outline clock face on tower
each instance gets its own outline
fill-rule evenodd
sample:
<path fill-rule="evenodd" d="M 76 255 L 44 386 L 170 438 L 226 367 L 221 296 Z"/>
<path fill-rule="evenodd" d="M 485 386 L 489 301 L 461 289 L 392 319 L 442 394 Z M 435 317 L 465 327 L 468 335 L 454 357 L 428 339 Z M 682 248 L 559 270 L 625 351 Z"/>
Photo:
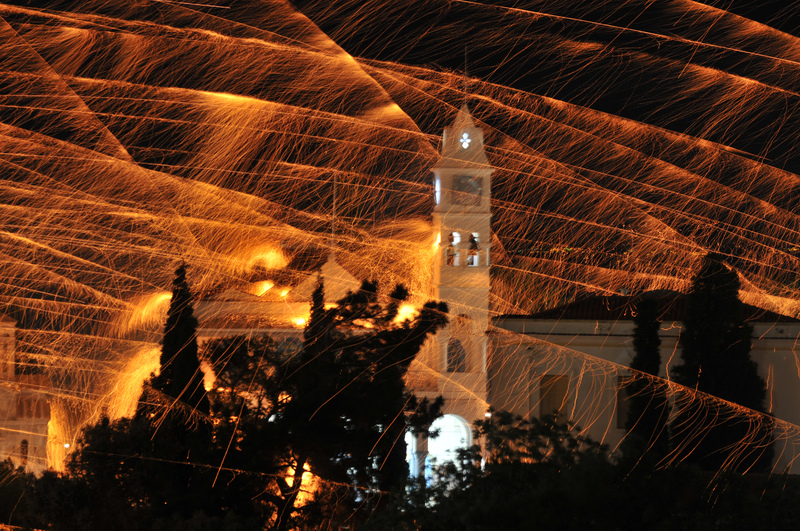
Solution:
<path fill-rule="evenodd" d="M 483 179 L 481 177 L 469 175 L 455 175 L 453 182 L 453 203 L 468 206 L 478 206 L 481 204 Z"/>

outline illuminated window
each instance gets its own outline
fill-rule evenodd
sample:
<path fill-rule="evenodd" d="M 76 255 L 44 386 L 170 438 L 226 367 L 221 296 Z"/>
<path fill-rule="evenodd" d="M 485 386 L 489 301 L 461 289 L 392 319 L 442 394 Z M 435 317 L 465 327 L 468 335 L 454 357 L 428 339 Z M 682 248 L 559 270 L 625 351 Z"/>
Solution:
<path fill-rule="evenodd" d="M 441 182 L 440 180 L 437 176 L 434 181 L 434 189 L 435 201 L 435 205 L 439 205 L 441 200 Z"/>
<path fill-rule="evenodd" d="M 448 342 L 447 351 L 447 372 L 466 372 L 466 353 L 461 342 L 456 339 L 452 339 Z"/>
<path fill-rule="evenodd" d="M 406 445 L 406 461 L 409 467 L 410 477 L 417 477 L 419 474 L 419 465 L 417 457 L 417 439 L 411 431 L 406 431 L 404 438 Z"/>
<path fill-rule="evenodd" d="M 540 380 L 539 390 L 540 394 L 539 404 L 541 417 L 558 413 L 558 422 L 565 422 L 569 415 L 567 403 L 567 399 L 569 384 L 569 375 L 543 375 Z"/>

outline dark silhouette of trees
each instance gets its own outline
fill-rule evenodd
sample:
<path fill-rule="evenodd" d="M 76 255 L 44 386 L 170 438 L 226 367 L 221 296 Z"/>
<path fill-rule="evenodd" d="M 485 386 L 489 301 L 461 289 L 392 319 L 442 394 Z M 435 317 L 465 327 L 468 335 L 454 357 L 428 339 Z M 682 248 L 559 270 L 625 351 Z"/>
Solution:
<path fill-rule="evenodd" d="M 104 530 L 193 529 L 191 522 L 203 522 L 217 529 L 257 529 L 259 522 L 247 499 L 238 499 L 226 485 L 213 483 L 219 461 L 206 431 L 196 431 L 184 422 L 178 422 L 175 417 L 167 416 L 158 425 L 141 416 L 113 421 L 105 418 L 100 423 L 85 430 L 76 451 L 68 464 L 68 474 L 59 477 L 49 472 L 39 481 L 37 488 L 42 510 L 54 530 Z"/>
<path fill-rule="evenodd" d="M 32 502 L 30 491 L 35 482 L 34 475 L 25 472 L 24 468 L 15 468 L 10 458 L 5 461 L 0 461 L 0 523 L 22 527 L 33 526 L 38 523 L 35 517 L 36 509 Z"/>
<path fill-rule="evenodd" d="M 502 529 L 596 529 L 598 510 L 611 515 L 617 508 L 609 503 L 609 484 L 612 480 L 613 468 L 605 447 L 587 438 L 575 434 L 567 424 L 558 424 L 556 415 L 527 420 L 504 412 L 493 412 L 490 418 L 476 422 L 474 440 L 485 440 L 485 449 L 477 445 L 460 451 L 458 461 L 439 466 L 430 482 L 420 481 L 389 511 L 376 516 L 370 523 L 372 529 L 467 530 Z"/>
<path fill-rule="evenodd" d="M 634 319 L 633 345 L 635 354 L 629 367 L 636 371 L 624 387 L 629 402 L 625 428 L 628 433 L 622 447 L 623 452 L 633 459 L 637 459 L 646 454 L 650 460 L 657 461 L 667 455 L 669 448 L 669 436 L 666 428 L 669 412 L 666 385 L 657 378 L 661 365 L 659 328 L 661 323 L 658 318 L 658 300 L 651 298 L 641 298 L 638 302 Z M 651 374 L 654 378 L 646 376 Z"/>
<path fill-rule="evenodd" d="M 359 291 L 348 295 L 333 308 L 324 309 L 322 284 L 314 292 L 310 318 L 300 351 L 283 353 L 271 339 L 225 339 L 209 345 L 208 357 L 219 370 L 212 398 L 212 415 L 217 423 L 217 444 L 226 444 L 224 467 L 251 472 L 224 479 L 254 500 L 274 522 L 274 529 L 315 528 L 325 522 L 358 521 L 360 513 L 370 515 L 386 492 L 401 489 L 408 476 L 405 454 L 404 433 L 432 420 L 411 410 L 417 404 L 405 389 L 402 376 L 427 337 L 446 323 L 446 306 L 428 302 L 415 320 L 395 324 L 398 306 L 409 294 L 399 286 L 385 307 L 378 303 L 376 283 L 365 282 Z M 428 403 L 414 411 L 428 411 Z"/>
<path fill-rule="evenodd" d="M 700 268 L 693 279 L 692 288 L 687 298 L 687 306 L 680 340 L 683 364 L 673 368 L 672 375 L 675 381 L 693 389 L 759 412 L 764 412 L 765 384 L 757 371 L 757 364 L 749 357 L 752 329 L 744 320 L 744 304 L 737 298 L 740 285 L 737 273 L 724 265 L 718 255 L 708 254 L 703 260 Z M 769 466 L 772 455 L 769 424 L 754 424 L 746 411 L 729 414 L 735 407 L 687 396 L 678 398 L 679 414 L 673 425 L 673 443 L 679 451 L 690 452 L 686 458 L 708 470 L 717 470 L 730 466 L 743 471 L 754 465 L 763 470 Z"/>
<path fill-rule="evenodd" d="M 196 326 L 184 265 L 177 269 L 163 343 L 161 373 L 151 378 L 134 417 L 111 421 L 106 418 L 86 429 L 68 465 L 68 475 L 47 474 L 36 483 L 36 499 L 42 513 L 37 526 L 60 530 L 243 529 L 312 529 L 365 519 L 390 498 L 385 493 L 401 491 L 407 478 L 404 436 L 407 429 L 424 431 L 438 413 L 441 403 L 418 403 L 405 389 L 403 376 L 427 337 L 446 323 L 446 305 L 428 302 L 413 321 L 396 322 L 399 304 L 409 296 L 405 288 L 397 287 L 387 305 L 379 304 L 376 283 L 366 282 L 332 308 L 324 308 L 322 284 L 314 292 L 310 319 L 301 341 L 277 341 L 267 337 L 221 339 L 210 343 L 200 355 L 215 371 L 216 383 L 206 399 L 196 344 Z"/>
<path fill-rule="evenodd" d="M 211 420 L 198 357 L 196 337 L 197 322 L 193 314 L 192 298 L 186 278 L 186 268 L 182 264 L 176 271 L 162 344 L 161 372 L 146 382 L 135 416 L 114 421 L 104 418 L 96 425 L 86 428 L 67 466 L 67 473 L 63 478 L 47 473 L 38 484 L 39 499 L 52 527 L 59 530 L 108 529 L 128 530 L 193 528 L 202 524 L 221 529 L 246 529 L 256 521 L 251 505 L 214 480 L 220 459 L 214 446 Z"/>
<path fill-rule="evenodd" d="M 487 445 L 462 450 L 457 463 L 439 467 L 429 482 L 420 482 L 368 523 L 368 529 L 380 530 L 389 529 L 424 531 L 481 531 L 487 529 L 555 529 L 568 531 L 599 530 L 638 531 L 642 529 L 678 529 L 692 531 L 719 529 L 748 531 L 757 530 L 792 529 L 800 522 L 800 506 L 793 501 L 800 492 L 800 485 L 795 478 L 727 474 L 715 475 L 693 466 L 671 466 L 664 468 L 631 467 L 629 462 L 610 459 L 604 446 L 580 434 L 580 429 L 557 422 L 556 416 L 528 420 L 502 412 L 494 412 L 491 418 L 475 424 L 475 441 L 484 436 Z"/>

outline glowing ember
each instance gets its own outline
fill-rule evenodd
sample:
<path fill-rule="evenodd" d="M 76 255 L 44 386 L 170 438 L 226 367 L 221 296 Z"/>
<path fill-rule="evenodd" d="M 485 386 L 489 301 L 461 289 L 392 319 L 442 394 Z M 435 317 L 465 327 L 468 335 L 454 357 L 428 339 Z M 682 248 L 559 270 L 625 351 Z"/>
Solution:
<path fill-rule="evenodd" d="M 257 296 L 262 296 L 273 287 L 274 287 L 274 283 L 270 281 L 261 281 L 253 284 L 253 290 Z"/>
<path fill-rule="evenodd" d="M 275 249 L 266 249 L 268 250 L 257 251 L 249 260 L 247 266 L 247 270 L 252 270 L 258 267 L 262 267 L 266 269 L 281 269 L 287 265 L 287 261 L 282 252 Z"/>
<path fill-rule="evenodd" d="M 395 318 L 394 323 L 401 323 L 407 320 L 411 320 L 415 318 L 419 313 L 418 309 L 412 305 L 408 304 L 404 304 L 399 307 L 397 316 Z"/>

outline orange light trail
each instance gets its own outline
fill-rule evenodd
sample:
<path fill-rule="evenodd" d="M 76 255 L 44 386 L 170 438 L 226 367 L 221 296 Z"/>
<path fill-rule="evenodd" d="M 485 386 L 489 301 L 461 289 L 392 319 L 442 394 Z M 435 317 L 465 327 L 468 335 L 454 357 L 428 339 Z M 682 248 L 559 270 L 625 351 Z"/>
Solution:
<path fill-rule="evenodd" d="M 433 260 L 439 250 L 430 226 L 433 192 L 429 170 L 437 159 L 441 132 L 465 99 L 487 138 L 487 154 L 493 165 L 493 313 L 528 314 L 585 294 L 686 288 L 701 255 L 720 251 L 740 274 L 744 302 L 799 318 L 800 164 L 793 145 L 800 123 L 800 37 L 777 29 L 780 21 L 757 21 L 696 2 L 673 2 L 654 12 L 651 2 L 613 2 L 609 12 L 563 0 L 525 3 L 513 8 L 459 0 L 420 16 L 412 3 L 362 2 L 354 15 L 351 2 L 258 5 L 224 2 L 85 2 L 73 11 L 61 6 L 44 11 L 0 2 L 0 283 L 0 312 L 19 321 L 17 351 L 44 366 L 52 381 L 53 430 L 59 441 L 73 442 L 81 427 L 105 414 L 128 415 L 155 361 L 172 271 L 180 259 L 190 265 L 190 283 L 199 296 L 250 283 L 253 297 L 291 297 L 291 290 L 276 278 L 295 275 L 292 259 L 333 247 L 341 266 L 363 278 L 377 278 L 383 288 L 404 282 L 418 306 L 431 290 Z M 550 344 L 542 368 L 574 363 L 582 386 L 610 384 L 622 367 Z M 800 436 L 794 424 L 778 422 L 784 452 L 798 459 Z M 607 422 L 609 404 L 586 405 L 585 427 Z M 707 400 L 669 384 L 677 400 Z M 465 35 L 475 64 L 462 74 Z M 753 414 L 722 404 L 720 417 Z M 527 338 L 509 335 L 502 339 L 522 346 Z"/>

